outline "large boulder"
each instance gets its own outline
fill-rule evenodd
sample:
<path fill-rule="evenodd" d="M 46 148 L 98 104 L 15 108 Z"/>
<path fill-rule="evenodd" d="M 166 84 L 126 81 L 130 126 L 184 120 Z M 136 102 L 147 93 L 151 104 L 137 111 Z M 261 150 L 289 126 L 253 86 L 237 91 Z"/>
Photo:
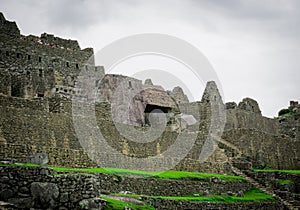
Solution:
<path fill-rule="evenodd" d="M 25 159 L 24 162 L 35 164 L 41 165 L 45 165 L 49 162 L 48 155 L 43 153 L 36 153 L 38 154 L 34 154 Z"/>
<path fill-rule="evenodd" d="M 33 182 L 31 185 L 31 193 L 33 197 L 35 205 L 35 207 L 40 208 L 52 208 L 56 207 L 56 202 L 59 196 L 59 189 L 56 184 L 52 183 L 37 182 Z"/>
<path fill-rule="evenodd" d="M 107 205 L 107 201 L 103 200 L 105 199 L 99 198 L 88 198 L 90 199 L 85 199 L 79 202 L 80 209 L 84 209 L 93 210 L 103 209 L 103 207 Z"/>

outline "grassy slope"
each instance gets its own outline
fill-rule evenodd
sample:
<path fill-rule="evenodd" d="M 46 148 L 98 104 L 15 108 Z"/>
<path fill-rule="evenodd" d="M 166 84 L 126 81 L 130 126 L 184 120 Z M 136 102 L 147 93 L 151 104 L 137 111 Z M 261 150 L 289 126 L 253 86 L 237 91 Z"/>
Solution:
<path fill-rule="evenodd" d="M 154 199 L 182 200 L 194 202 L 223 202 L 227 203 L 240 202 L 270 202 L 277 201 L 273 197 L 259 190 L 255 189 L 252 189 L 246 192 L 245 191 L 244 197 L 228 196 L 220 196 L 214 195 L 205 197 L 203 196 L 193 196 L 189 195 L 185 196 L 147 196 Z M 102 198 L 106 200 L 108 202 L 108 206 L 107 209 L 124 209 L 125 206 L 131 207 L 133 209 L 153 209 L 153 207 L 149 206 L 141 206 L 130 204 L 127 203 L 102 196 Z M 118 196 L 131 197 L 138 199 L 140 198 L 140 195 L 130 194 L 114 194 Z"/>
<path fill-rule="evenodd" d="M 78 173 L 100 173 L 113 174 L 121 176 L 133 176 L 142 177 L 144 178 L 151 177 L 159 179 L 206 179 L 212 177 L 216 177 L 221 179 L 225 181 L 244 181 L 246 180 L 242 177 L 230 175 L 212 174 L 202 173 L 198 172 L 178 171 L 174 171 L 154 172 L 144 171 L 132 170 L 116 168 L 71 168 L 52 166 L 47 166 L 57 171 L 64 171 Z M 9 164 L 11 165 L 0 164 L 0 166 L 31 166 L 36 166 L 38 165 L 30 164 Z"/>
<path fill-rule="evenodd" d="M 255 189 L 252 189 L 244 193 L 246 194 L 242 197 L 232 196 L 222 196 L 214 195 L 205 197 L 201 196 L 197 197 L 193 196 L 181 197 L 174 196 L 176 197 L 170 196 L 158 196 L 159 198 L 166 199 L 182 200 L 195 201 L 200 201 L 219 202 L 252 202 L 271 201 L 275 201 L 275 197 L 274 199 L 272 196 L 265 193 L 259 190 Z"/>
<path fill-rule="evenodd" d="M 65 171 L 77 173 L 103 173 L 121 175 L 128 175 L 142 177 L 146 178 L 149 177 L 154 177 L 160 179 L 183 179 L 187 178 L 198 179 L 205 179 L 211 177 L 217 177 L 223 180 L 229 181 L 233 181 L 244 180 L 244 177 L 226 175 L 214 174 L 208 174 L 196 172 L 176 171 L 152 172 L 132 170 L 112 168 L 67 168 L 63 167 L 49 166 L 49 168 L 58 171 Z M 185 196 L 148 196 L 154 199 L 161 199 L 184 200 L 196 202 L 234 202 L 253 202 L 272 201 L 276 201 L 273 197 L 260 191 L 256 189 L 252 189 L 245 193 L 244 197 L 229 196 L 225 196 L 213 195 L 204 197 L 199 193 L 200 196 L 187 195 Z M 102 196 L 108 202 L 108 206 L 104 209 L 123 209 L 127 207 L 138 210 L 154 209 L 153 207 L 145 205 L 146 206 L 141 206 L 120 201 L 109 198 Z M 0 162 L 0 166 L 12 166 L 31 167 L 38 166 L 33 164 L 1 164 Z M 130 196 L 139 199 L 141 195 L 132 195 L 114 194 L 120 196 Z M 288 171 L 291 172 L 291 170 Z"/>
<path fill-rule="evenodd" d="M 106 200 L 108 203 L 109 204 L 104 207 L 105 210 L 115 210 L 129 208 L 135 210 L 154 210 L 155 208 L 151 206 L 147 205 L 143 206 L 134 204 L 127 203 L 122 201 L 116 200 L 103 196 L 102 198 Z"/>
<path fill-rule="evenodd" d="M 240 180 L 245 181 L 243 177 L 229 175 L 211 174 L 197 172 L 177 171 L 154 172 L 144 171 L 130 170 L 126 169 L 114 168 L 87 168 L 83 169 L 71 168 L 51 167 L 52 166 L 49 167 L 55 169 L 53 170 L 62 171 L 87 172 L 98 172 L 102 173 L 115 174 L 121 176 L 134 176 L 141 177 L 145 178 L 150 177 L 161 179 L 188 179 L 186 178 L 193 179 L 206 179 L 212 177 L 216 177 L 226 181 L 236 181 Z"/>
<path fill-rule="evenodd" d="M 253 171 L 256 172 L 279 172 L 283 173 L 296 174 L 300 174 L 300 170 L 286 170 L 272 169 L 268 168 L 264 169 L 258 169 L 254 168 Z"/>

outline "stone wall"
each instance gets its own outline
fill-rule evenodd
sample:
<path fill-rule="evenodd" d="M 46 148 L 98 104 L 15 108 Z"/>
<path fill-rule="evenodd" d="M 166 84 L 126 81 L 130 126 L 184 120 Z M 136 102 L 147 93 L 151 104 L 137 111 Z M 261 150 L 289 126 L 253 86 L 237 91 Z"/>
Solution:
<path fill-rule="evenodd" d="M 143 84 L 142 81 L 134 78 L 121 75 L 107 74 L 103 78 L 97 85 L 98 91 L 98 97 L 97 101 L 103 102 L 102 101 L 111 103 L 112 107 L 112 117 L 116 123 L 120 123 L 139 126 L 145 125 L 147 122 L 146 116 L 144 112 L 150 112 L 154 110 L 148 109 L 147 105 L 151 105 L 155 108 L 160 109 L 166 112 L 170 111 L 176 107 L 176 105 L 173 98 L 167 94 L 167 92 L 160 86 L 147 83 L 148 84 Z"/>
<path fill-rule="evenodd" d="M 224 132 L 222 138 L 237 147 L 241 153 L 251 161 L 254 167 L 268 167 L 282 169 L 299 169 L 300 167 L 299 151 L 300 145 L 298 134 L 299 126 L 299 121 L 295 115 L 284 117 L 284 121 L 281 117 L 272 119 L 262 116 L 257 102 L 253 99 L 245 98 L 237 107 L 236 103 L 232 102 L 226 104 L 226 116 L 227 120 Z M 234 156 L 234 153 L 228 156 Z"/>
<path fill-rule="evenodd" d="M 27 36 L 20 35 L 19 30 L 15 22 L 10 22 L 5 19 L 1 12 L 0 19 L 0 79 L 1 77 L 0 93 L 17 97 L 23 97 L 28 98 L 50 96 L 57 91 L 56 86 L 74 87 L 75 83 L 75 79 L 78 75 L 80 71 L 88 61 L 93 54 L 93 49 L 89 48 L 81 50 L 76 40 L 68 40 L 60 38 L 47 34 L 43 34 L 39 37 L 31 35 Z M 94 65 L 92 58 L 89 63 L 90 65 Z M 65 87 L 63 91 L 67 90 Z"/>
<path fill-rule="evenodd" d="M 82 147 L 75 132 L 72 115 L 72 105 L 71 100 L 63 97 L 54 97 L 50 99 L 43 98 L 32 100 L 10 97 L 2 95 L 0 98 L 1 115 L 0 120 L 0 129 L 1 135 L 6 144 L 1 147 L 1 158 L 7 157 L 14 158 L 26 157 L 37 152 L 48 153 L 51 164 L 58 165 L 79 167 L 86 166 L 95 166 L 95 163 L 89 160 Z M 299 168 L 298 149 L 299 142 L 281 135 L 277 129 L 279 125 L 278 121 L 260 116 L 253 113 L 242 110 L 227 110 L 227 121 L 222 138 L 237 147 L 241 151 L 243 155 L 250 158 L 255 168 L 263 165 L 274 168 L 285 169 L 295 169 Z M 179 133 L 167 128 L 159 138 L 140 147 L 138 143 L 129 140 L 120 134 L 111 118 L 110 109 L 110 104 L 106 103 L 101 103 L 96 105 L 96 114 L 98 125 L 107 142 L 120 153 L 139 158 L 156 156 L 167 150 L 174 143 Z M 199 162 L 199 156 L 207 136 L 208 122 L 203 120 L 196 125 L 195 129 L 200 129 L 194 145 L 186 158 L 177 164 L 176 169 L 211 172 L 218 173 L 231 173 L 231 171 L 226 163 L 230 157 L 236 156 L 236 151 L 219 143 L 221 149 L 217 149 L 207 161 L 201 164 Z M 188 106 L 199 106 L 200 115 L 205 116 L 207 113 L 204 103 L 192 103 Z M 128 125 L 122 125 L 126 130 L 137 129 Z M 170 162 L 178 161 L 175 156 Z M 186 108 L 186 113 L 190 113 L 187 105 Z M 181 146 L 185 145 L 184 139 Z M 106 151 L 99 150 L 101 153 Z M 148 128 L 140 128 L 141 130 Z M 190 135 L 186 135 L 188 139 Z"/>
<path fill-rule="evenodd" d="M 20 31 L 17 26 L 15 22 L 7 21 L 2 13 L 0 13 L 0 31 L 6 35 L 12 37 L 19 37 L 20 35 Z"/>
<path fill-rule="evenodd" d="M 136 194 L 145 195 L 161 195 L 180 196 L 195 193 L 200 193 L 208 190 L 210 195 L 217 194 L 223 194 L 229 192 L 236 194 L 245 192 L 253 187 L 249 183 L 241 181 L 235 182 L 226 182 L 215 178 L 200 180 L 161 180 L 153 178 L 121 177 L 113 175 L 97 173 L 91 174 L 67 174 L 69 173 L 55 175 L 54 171 L 48 168 L 30 167 L 0 167 L 0 183 L 1 187 L 0 196 L 0 200 L 15 204 L 16 206 L 24 208 L 36 208 L 43 209 L 63 207 L 70 209 L 80 209 L 80 202 L 85 199 L 100 197 L 100 193 L 118 193 L 122 191 L 129 191 Z M 174 204 L 161 203 L 157 200 L 158 209 L 164 209 L 164 205 L 168 205 L 171 209 Z"/>
<path fill-rule="evenodd" d="M 46 153 L 49 157 L 49 164 L 73 167 L 93 167 L 97 165 L 91 161 L 83 149 L 75 132 L 72 115 L 72 105 L 70 99 L 58 97 L 53 97 L 50 99 L 43 98 L 32 100 L 10 97 L 2 95 L 0 98 L 0 115 L 0 134 L 5 141 L 1 142 L 0 158 L 24 158 L 32 154 L 39 153 Z M 132 157 L 141 158 L 156 156 L 167 150 L 175 142 L 178 133 L 167 128 L 159 138 L 150 143 L 140 145 L 134 141 L 130 141 L 120 134 L 111 118 L 110 109 L 111 107 L 109 103 L 98 103 L 95 108 L 98 126 L 109 145 L 116 149 L 118 153 L 127 154 Z M 213 173 L 225 173 L 230 174 L 231 172 L 225 162 L 227 158 L 220 160 L 221 155 L 217 153 L 210 158 L 207 162 L 200 164 L 198 160 L 201 149 L 204 139 L 199 134 L 196 145 L 188 157 L 181 161 L 174 157 L 167 159 L 173 165 L 174 162 L 178 163 L 175 168 L 179 170 L 202 171 Z M 135 131 L 134 126 L 122 125 L 126 129 Z M 100 147 L 96 152 L 106 153 Z M 126 143 L 127 145 L 127 151 L 123 150 Z M 184 139 L 180 144 L 185 145 Z M 115 167 L 114 162 L 110 167 Z M 124 167 L 129 167 L 125 163 Z M 143 130 L 148 128 L 139 128 Z M 188 134 L 185 138 L 189 138 Z M 108 157 L 105 161 L 109 161 Z M 153 169 L 157 166 L 153 165 Z M 120 158 L 119 162 L 123 161 Z"/>
<path fill-rule="evenodd" d="M 200 102 L 188 103 L 182 90 L 178 87 L 168 94 L 162 87 L 153 84 L 148 80 L 146 85 L 136 79 L 119 75 L 105 75 L 104 80 L 95 84 L 99 89 L 96 109 L 97 123 L 108 143 L 119 152 L 128 156 L 140 158 L 161 155 L 174 143 L 180 132 L 189 132 L 186 139 L 182 139 L 179 145 L 183 147 L 188 139 L 193 133 L 197 134 L 194 145 L 186 158 L 177 165 L 176 169 L 199 170 L 208 172 L 231 173 L 226 162 L 235 157 L 237 151 L 227 145 L 232 145 L 253 162 L 253 166 L 265 166 L 282 169 L 300 169 L 299 154 L 300 121 L 298 115 L 278 119 L 270 119 L 262 116 L 257 101 L 246 97 L 240 104 L 233 103 L 227 103 L 225 130 L 222 137 L 227 143 L 220 144 L 221 149 L 212 143 L 209 149 L 218 148 L 205 163 L 199 164 L 199 156 L 209 133 L 213 128 L 217 134 L 222 133 L 223 127 L 215 127 L 214 122 L 218 125 L 223 123 L 218 123 L 220 113 L 216 113 L 219 109 L 214 110 L 219 104 L 223 105 L 222 98 L 214 81 L 208 82 Z M 83 151 L 74 128 L 72 112 L 72 95 L 80 96 L 80 90 L 75 88 L 76 79 L 81 70 L 91 71 L 93 75 L 97 73 L 104 74 L 104 68 L 96 67 L 92 58 L 87 66 L 86 61 L 93 55 L 93 48 L 80 49 L 77 41 L 62 39 L 49 34 L 44 34 L 40 37 L 30 35 L 26 36 L 21 36 L 15 23 L 7 21 L 1 13 L 0 18 L 0 133 L 2 144 L 1 157 L 7 157 L 18 158 L 27 156 L 37 151 L 49 154 L 51 164 L 75 166 L 95 166 Z M 162 135 L 150 143 L 141 145 L 121 135 L 117 128 L 121 124 L 124 129 L 129 130 L 146 132 L 148 128 L 140 126 L 146 124 L 145 116 L 157 108 L 175 115 L 181 113 L 194 116 L 198 122 L 190 126 L 175 127 L 174 125 L 168 125 Z M 299 114 L 299 105 L 294 104 L 292 109 Z M 112 94 L 118 88 L 122 89 L 118 94 Z M 169 162 L 178 162 L 175 156 Z M 124 124 L 139 125 L 139 128 Z M 93 149 L 93 144 L 88 146 Z"/>
<path fill-rule="evenodd" d="M 284 205 L 277 202 L 260 202 L 254 203 L 250 202 L 232 203 L 225 203 L 203 202 L 192 202 L 184 201 L 172 200 L 160 199 L 156 199 L 152 201 L 151 200 L 148 202 L 152 202 L 154 207 L 156 207 L 156 209 L 170 209 L 171 206 L 174 209 L 212 209 L 233 210 L 231 209 L 240 210 L 245 210 L 243 209 L 252 210 L 267 210 L 274 209 L 283 210 L 287 209 Z"/>
<path fill-rule="evenodd" d="M 300 204 L 300 178 L 299 174 L 295 174 L 279 172 L 254 172 L 250 170 L 250 171 L 245 172 L 257 181 L 264 186 L 268 187 L 269 189 L 273 189 L 273 191 L 283 199 L 288 201 L 295 206 L 299 206 Z"/>

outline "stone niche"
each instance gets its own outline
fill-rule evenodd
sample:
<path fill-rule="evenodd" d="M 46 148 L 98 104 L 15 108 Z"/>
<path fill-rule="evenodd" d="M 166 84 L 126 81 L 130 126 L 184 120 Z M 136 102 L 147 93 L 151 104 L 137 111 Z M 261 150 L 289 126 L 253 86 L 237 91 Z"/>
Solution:
<path fill-rule="evenodd" d="M 170 113 L 172 110 L 172 108 L 170 107 L 164 107 L 156 105 L 151 104 L 147 104 L 144 111 L 145 123 L 145 124 L 150 125 L 152 125 L 154 123 L 158 123 L 158 124 L 163 122 L 163 118 L 159 118 L 159 115 Z M 151 114 L 152 114 L 156 115 L 155 122 L 152 122 L 151 124 L 150 115 Z"/>
<path fill-rule="evenodd" d="M 168 113 L 176 107 L 176 104 L 172 98 L 161 86 L 155 85 L 151 85 L 151 82 L 147 82 L 147 84 L 143 84 L 142 81 L 129 77 L 121 75 L 106 74 L 102 80 L 99 84 L 98 89 L 98 101 L 105 101 L 111 103 L 112 115 L 114 122 L 131 125 L 138 126 L 142 126 L 149 123 L 149 114 L 153 113 L 157 114 Z"/>

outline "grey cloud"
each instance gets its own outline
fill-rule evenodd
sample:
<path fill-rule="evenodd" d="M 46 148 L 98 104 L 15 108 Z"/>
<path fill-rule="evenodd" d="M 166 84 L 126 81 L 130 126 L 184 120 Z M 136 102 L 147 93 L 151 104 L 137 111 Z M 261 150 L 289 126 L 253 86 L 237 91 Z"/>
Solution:
<path fill-rule="evenodd" d="M 130 0 L 128 1 L 116 0 L 114 1 L 106 0 L 69 0 L 58 1 L 52 1 L 47 5 L 47 9 L 45 13 L 49 17 L 49 24 L 53 26 L 53 27 L 74 30 L 83 30 L 90 26 L 101 23 L 105 23 L 114 18 L 127 7 L 129 7 L 136 3 Z"/>
<path fill-rule="evenodd" d="M 290 36 L 299 37 L 300 33 L 300 29 L 298 26 L 300 23 L 300 1 L 295 0 L 275 1 L 259 1 L 223 0 L 203 1 L 191 0 L 191 4 L 195 10 L 205 10 L 210 11 L 212 18 L 220 17 L 222 23 L 230 25 L 230 24 L 234 23 L 238 25 L 245 30 L 249 31 L 254 29 L 277 36 Z"/>
<path fill-rule="evenodd" d="M 300 7 L 299 1 L 295 0 L 275 1 L 271 0 L 257 1 L 230 0 L 225 0 L 227 1 L 222 0 L 204 1 L 190 0 L 194 6 L 213 11 L 222 15 L 229 17 L 243 19 L 267 20 L 272 19 L 278 19 L 283 18 L 286 16 L 292 16 L 296 13 L 295 9 Z"/>

